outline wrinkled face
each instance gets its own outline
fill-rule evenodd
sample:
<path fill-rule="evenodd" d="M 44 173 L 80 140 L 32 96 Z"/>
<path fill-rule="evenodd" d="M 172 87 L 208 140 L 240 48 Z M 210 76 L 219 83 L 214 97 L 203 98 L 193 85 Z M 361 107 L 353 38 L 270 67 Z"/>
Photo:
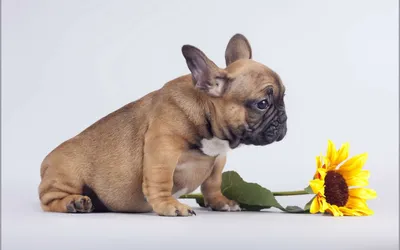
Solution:
<path fill-rule="evenodd" d="M 226 100 L 232 102 L 227 106 L 236 107 L 236 112 L 242 114 L 242 122 L 244 126 L 243 130 L 235 129 L 238 133 L 242 133 L 240 143 L 250 145 L 266 145 L 281 140 L 285 137 L 287 130 L 287 119 L 284 101 L 285 88 L 277 74 L 265 66 L 252 60 L 243 60 L 236 61 L 228 66 L 226 70 L 230 80 L 229 85 L 224 94 Z M 238 128 L 240 124 L 231 124 L 231 126 Z"/>
<path fill-rule="evenodd" d="M 195 47 L 188 45 L 182 46 L 182 51 L 192 75 L 194 84 L 196 88 L 208 94 L 213 104 L 214 116 L 213 129 L 214 135 L 220 139 L 229 141 L 230 148 L 234 148 L 241 144 L 252 145 L 266 145 L 281 140 L 285 137 L 287 130 L 286 122 L 287 118 L 285 110 L 284 100 L 285 88 L 277 74 L 264 65 L 251 59 L 252 57 L 252 51 L 248 41 L 242 34 L 236 34 L 230 39 L 225 52 L 226 69 L 222 69 L 218 67 L 201 51 Z"/>

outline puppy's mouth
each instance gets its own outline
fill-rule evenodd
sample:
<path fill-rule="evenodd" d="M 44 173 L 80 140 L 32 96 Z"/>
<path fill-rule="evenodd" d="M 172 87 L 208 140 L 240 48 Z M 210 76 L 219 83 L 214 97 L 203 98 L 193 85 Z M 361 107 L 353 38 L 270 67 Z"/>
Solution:
<path fill-rule="evenodd" d="M 261 146 L 270 144 L 274 142 L 278 142 L 282 140 L 286 136 L 287 130 L 287 116 L 284 107 L 276 107 L 276 108 L 272 106 L 265 114 L 263 120 L 251 128 L 247 128 L 241 140 L 241 143 L 247 145 L 252 145 Z"/>
<path fill-rule="evenodd" d="M 286 125 L 287 118 L 284 106 L 279 107 L 271 106 L 265 113 L 262 120 L 256 124 L 252 126 L 248 125 L 247 123 L 239 127 L 233 128 L 228 126 L 220 128 L 223 135 L 220 139 L 229 141 L 229 147 L 232 149 L 236 148 L 241 145 L 252 145 L 261 146 L 270 144 L 274 142 L 278 142 L 282 140 L 286 135 L 287 131 L 287 123 Z M 211 125 L 209 125 L 209 134 L 212 135 L 213 133 Z M 208 124 L 212 124 L 209 121 Z"/>

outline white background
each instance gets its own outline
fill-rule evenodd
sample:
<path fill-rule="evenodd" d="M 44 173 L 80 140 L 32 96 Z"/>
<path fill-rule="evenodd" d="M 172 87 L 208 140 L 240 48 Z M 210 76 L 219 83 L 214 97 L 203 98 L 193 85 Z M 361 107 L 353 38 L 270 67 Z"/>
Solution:
<path fill-rule="evenodd" d="M 394 0 L 307 1 L 112 1 L 98 0 L 72 1 L 2 0 L 2 7 L 2 229 L 2 250 L 33 249 L 157 249 L 238 249 L 246 247 L 250 249 L 398 249 L 398 170 L 399 166 L 398 121 L 398 2 Z M 265 64 L 280 74 L 287 90 L 288 133 L 284 141 L 265 147 L 244 147 L 230 153 L 226 170 L 237 170 L 245 180 L 258 183 L 274 191 L 301 189 L 307 185 L 315 170 L 315 156 L 325 153 L 328 138 L 339 146 L 348 140 L 351 155 L 368 152 L 369 156 L 365 168 L 371 170 L 370 187 L 378 191 L 378 198 L 368 203 L 376 215 L 360 218 L 334 218 L 318 215 L 295 215 L 279 213 L 275 210 L 257 213 L 216 213 L 195 208 L 199 216 L 188 218 L 164 218 L 149 214 L 93 214 L 87 215 L 43 213 L 40 209 L 37 191 L 40 163 L 48 152 L 65 140 L 75 135 L 105 115 L 163 85 L 167 81 L 189 72 L 180 50 L 182 45 L 191 44 L 200 48 L 220 66 L 224 68 L 224 51 L 229 38 L 239 32 L 247 36 L 252 46 L 254 59 Z M 285 205 L 303 205 L 311 198 L 307 196 L 278 199 Z M 183 201 L 195 206 L 192 201 Z"/>

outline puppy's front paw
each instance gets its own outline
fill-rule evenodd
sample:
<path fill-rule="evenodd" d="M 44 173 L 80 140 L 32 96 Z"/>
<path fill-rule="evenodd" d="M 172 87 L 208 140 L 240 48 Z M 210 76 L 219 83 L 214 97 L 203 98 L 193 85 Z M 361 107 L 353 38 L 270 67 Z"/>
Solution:
<path fill-rule="evenodd" d="M 186 205 L 181 203 L 174 199 L 167 199 L 169 200 L 162 201 L 159 203 L 153 206 L 153 209 L 158 215 L 163 216 L 189 216 L 196 215 L 192 208 Z"/>
<path fill-rule="evenodd" d="M 77 197 L 73 197 L 66 207 L 67 208 L 67 212 L 74 213 L 88 213 L 93 211 L 94 210 L 94 206 L 93 206 L 90 198 L 86 196 L 75 196 Z"/>
<path fill-rule="evenodd" d="M 237 202 L 227 199 L 225 196 L 221 195 L 220 196 L 214 197 L 210 199 L 206 202 L 206 206 L 210 207 L 212 210 L 217 211 L 241 211 L 241 209 Z"/>

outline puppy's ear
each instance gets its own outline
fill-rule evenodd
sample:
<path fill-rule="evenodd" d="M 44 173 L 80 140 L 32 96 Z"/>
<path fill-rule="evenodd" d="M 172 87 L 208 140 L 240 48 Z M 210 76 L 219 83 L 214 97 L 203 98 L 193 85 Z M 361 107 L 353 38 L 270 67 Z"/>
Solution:
<path fill-rule="evenodd" d="M 226 72 L 221 69 L 212 62 L 202 51 L 195 47 L 190 45 L 184 45 L 182 48 L 182 53 L 186 60 L 187 65 L 192 74 L 193 79 L 195 84 L 195 87 L 211 95 L 216 97 L 221 96 L 226 88 Z"/>
<path fill-rule="evenodd" d="M 230 40 L 228 43 L 225 53 L 225 57 L 226 65 L 227 66 L 239 59 L 251 59 L 252 57 L 252 50 L 250 44 L 245 36 L 241 34 L 235 34 Z"/>

